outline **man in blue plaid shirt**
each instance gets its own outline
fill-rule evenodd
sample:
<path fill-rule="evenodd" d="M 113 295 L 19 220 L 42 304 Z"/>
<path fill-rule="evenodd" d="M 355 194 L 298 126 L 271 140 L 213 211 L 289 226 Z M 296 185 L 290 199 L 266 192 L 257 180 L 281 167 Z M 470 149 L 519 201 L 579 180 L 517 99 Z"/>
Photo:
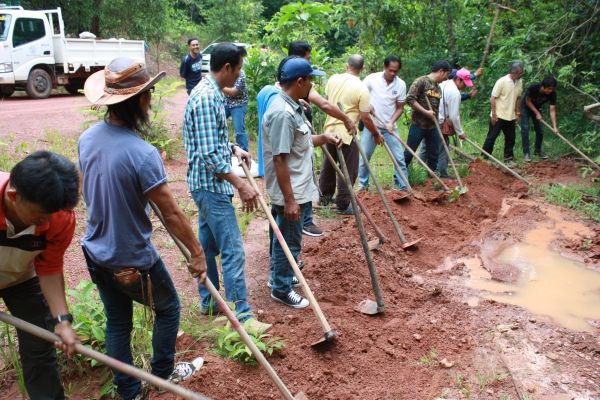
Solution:
<path fill-rule="evenodd" d="M 190 191 L 199 211 L 199 238 L 204 250 L 207 263 L 207 275 L 215 287 L 219 290 L 219 277 L 217 267 L 216 258 L 220 253 L 221 257 L 226 300 L 234 303 L 238 319 L 245 322 L 246 327 L 255 332 L 260 333 L 267 331 L 272 325 L 256 321 L 247 300 L 247 293 L 244 274 L 245 257 L 242 238 L 232 201 L 235 186 L 247 212 L 253 211 L 257 207 L 258 193 L 252 186 L 232 172 L 231 163 L 232 154 L 236 156 L 249 166 L 251 162 L 250 154 L 236 144 L 231 144 L 229 140 L 222 88 L 233 86 L 240 73 L 243 62 L 243 49 L 229 43 L 218 44 L 211 54 L 210 67 L 210 75 L 199 83 L 191 92 L 184 114 L 183 135 L 188 161 L 187 181 Z M 214 302 L 205 286 L 199 283 L 199 291 L 201 299 L 201 310 L 206 313 L 213 313 Z"/>

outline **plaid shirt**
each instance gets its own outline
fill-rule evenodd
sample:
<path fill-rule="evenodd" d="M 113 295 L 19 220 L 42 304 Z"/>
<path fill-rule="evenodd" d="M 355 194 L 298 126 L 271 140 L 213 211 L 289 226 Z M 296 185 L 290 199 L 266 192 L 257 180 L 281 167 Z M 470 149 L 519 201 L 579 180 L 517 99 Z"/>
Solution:
<path fill-rule="evenodd" d="M 228 181 L 218 178 L 217 174 L 231 173 L 231 162 L 232 154 L 228 134 L 224 104 L 224 97 L 220 88 L 211 75 L 199 83 L 192 91 L 188 100 L 184 114 L 183 129 L 183 136 L 188 162 L 187 182 L 191 192 L 200 190 L 230 195 L 234 194 L 233 187 Z"/>

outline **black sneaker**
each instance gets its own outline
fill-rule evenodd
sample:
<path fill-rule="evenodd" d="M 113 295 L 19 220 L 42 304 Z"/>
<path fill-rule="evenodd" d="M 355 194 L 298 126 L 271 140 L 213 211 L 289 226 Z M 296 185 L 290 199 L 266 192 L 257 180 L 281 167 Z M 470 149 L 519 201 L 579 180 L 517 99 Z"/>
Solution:
<path fill-rule="evenodd" d="M 536 156 L 540 159 L 547 159 L 549 158 L 546 154 L 539 152 L 541 153 L 535 153 Z"/>
<path fill-rule="evenodd" d="M 309 301 L 297 293 L 293 289 L 284 296 L 278 296 L 271 292 L 271 298 L 277 301 L 289 306 L 293 308 L 299 309 L 308 307 L 310 305 Z"/>
<path fill-rule="evenodd" d="M 354 210 L 352 206 L 352 204 L 349 204 L 347 208 L 340 210 L 339 209 L 335 212 L 338 214 L 343 215 L 354 215 Z"/>
<path fill-rule="evenodd" d="M 334 202 L 334 197 L 332 196 L 324 196 L 320 197 L 318 204 L 321 206 L 326 206 Z"/>
<path fill-rule="evenodd" d="M 307 224 L 309 225 L 304 226 L 302 230 L 303 234 L 314 237 L 319 237 L 323 235 L 323 230 L 322 230 L 317 226 L 313 223 Z"/>
<path fill-rule="evenodd" d="M 291 286 L 294 288 L 300 287 L 301 285 L 299 281 L 296 277 L 297 276 L 293 276 Z M 270 288 L 272 288 L 272 284 L 270 280 L 267 282 L 267 286 Z M 302 269 L 301 267 L 300 269 Z"/>

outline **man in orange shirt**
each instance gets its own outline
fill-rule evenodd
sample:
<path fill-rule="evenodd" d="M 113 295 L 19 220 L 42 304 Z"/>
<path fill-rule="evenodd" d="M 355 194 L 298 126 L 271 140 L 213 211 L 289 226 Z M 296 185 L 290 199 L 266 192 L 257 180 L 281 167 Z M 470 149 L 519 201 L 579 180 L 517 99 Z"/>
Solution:
<path fill-rule="evenodd" d="M 71 355 L 78 339 L 71 325 L 72 317 L 68 312 L 65 294 L 63 268 L 64 254 L 72 239 L 75 226 L 75 215 L 73 209 L 77 204 L 79 196 L 79 175 L 73 163 L 63 156 L 46 151 L 37 151 L 15 165 L 10 173 L 0 172 L 0 193 L 2 200 L 0 211 L 0 295 L 12 315 L 48 330 L 53 330 L 63 341 L 56 346 Z M 56 353 L 53 344 L 18 330 L 19 349 L 26 389 L 31 399 L 65 399 L 64 393 L 56 360 Z"/>

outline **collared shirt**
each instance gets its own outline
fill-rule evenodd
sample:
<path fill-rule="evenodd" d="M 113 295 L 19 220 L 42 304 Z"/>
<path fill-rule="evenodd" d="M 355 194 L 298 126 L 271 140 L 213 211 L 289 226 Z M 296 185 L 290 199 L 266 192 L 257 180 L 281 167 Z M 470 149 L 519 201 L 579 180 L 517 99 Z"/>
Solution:
<path fill-rule="evenodd" d="M 201 190 L 223 194 L 234 195 L 233 186 L 228 181 L 218 178 L 217 174 L 224 174 L 232 172 L 231 163 L 232 153 L 227 126 L 223 93 L 212 75 L 201 81 L 190 94 L 184 114 L 183 129 L 183 136 L 188 162 L 187 182 L 191 192 Z"/>
<path fill-rule="evenodd" d="M 438 120 L 441 125 L 447 117 L 450 119 L 456 134 L 461 135 L 464 133 L 462 127 L 460 119 L 460 112 L 461 94 L 453 80 L 449 79 L 440 84 L 440 88 L 442 92 L 442 99 L 439 108 Z"/>
<path fill-rule="evenodd" d="M 521 94 L 523 86 L 522 80 L 513 81 L 509 74 L 497 80 L 493 88 L 491 96 L 496 98 L 496 117 L 507 121 L 511 121 L 516 119 L 515 109 L 517 100 Z M 490 111 L 490 117 L 493 115 Z"/>
<path fill-rule="evenodd" d="M 330 77 L 326 85 L 325 91 L 328 101 L 337 107 L 338 102 L 342 104 L 346 115 L 357 125 L 359 121 L 361 112 L 369 112 L 369 92 L 367 88 L 360 78 L 349 73 L 335 74 Z M 337 134 L 341 137 L 344 144 L 350 144 L 352 140 L 352 136 L 347 131 L 342 121 L 328 115 L 324 125 L 324 131 Z"/>
<path fill-rule="evenodd" d="M 439 85 L 427 75 L 418 78 L 413 82 L 409 89 L 406 100 L 410 104 L 416 100 L 425 110 L 429 109 L 426 99 L 428 99 L 435 114 L 437 117 L 441 95 L 441 91 Z M 413 110 L 411 120 L 411 124 L 424 129 L 432 129 L 435 127 L 435 123 L 427 116 L 417 111 Z"/>
<path fill-rule="evenodd" d="M 287 164 L 294 198 L 299 205 L 318 199 L 318 190 L 314 182 L 312 172 L 312 156 L 313 148 L 311 132 L 303 112 L 303 107 L 282 91 L 275 96 L 264 116 L 263 123 L 263 156 L 265 163 L 265 182 L 270 197 L 273 204 L 283 206 L 285 201 L 277 179 L 273 157 L 282 154 L 287 154 Z"/>
<path fill-rule="evenodd" d="M 6 217 L 2 206 L 0 204 L 0 289 L 16 285 L 32 278 L 37 274 L 39 276 L 61 274 L 63 270 L 65 252 L 71 242 L 75 226 L 75 213 L 71 211 L 61 211 L 51 214 L 49 222 L 38 226 L 33 225 L 21 231 L 16 234 L 12 224 Z M 9 174 L 4 172 L 0 172 L 0 202 L 4 198 L 4 194 L 8 186 Z"/>
<path fill-rule="evenodd" d="M 225 95 L 225 105 L 227 108 L 231 108 L 240 106 L 248 104 L 248 92 L 246 84 L 246 79 L 245 81 L 246 75 L 242 69 L 239 76 L 234 85 L 234 88 L 238 90 L 238 94 L 235 96 L 229 96 Z"/>
<path fill-rule="evenodd" d="M 397 108 L 397 103 L 406 101 L 406 83 L 396 75 L 390 84 L 385 79 L 383 72 L 377 72 L 367 76 L 363 81 L 370 93 L 370 104 L 376 111 L 378 116 L 385 122 L 390 121 Z M 382 128 L 386 128 L 382 125 L 379 125 L 375 120 L 376 125 Z"/>

